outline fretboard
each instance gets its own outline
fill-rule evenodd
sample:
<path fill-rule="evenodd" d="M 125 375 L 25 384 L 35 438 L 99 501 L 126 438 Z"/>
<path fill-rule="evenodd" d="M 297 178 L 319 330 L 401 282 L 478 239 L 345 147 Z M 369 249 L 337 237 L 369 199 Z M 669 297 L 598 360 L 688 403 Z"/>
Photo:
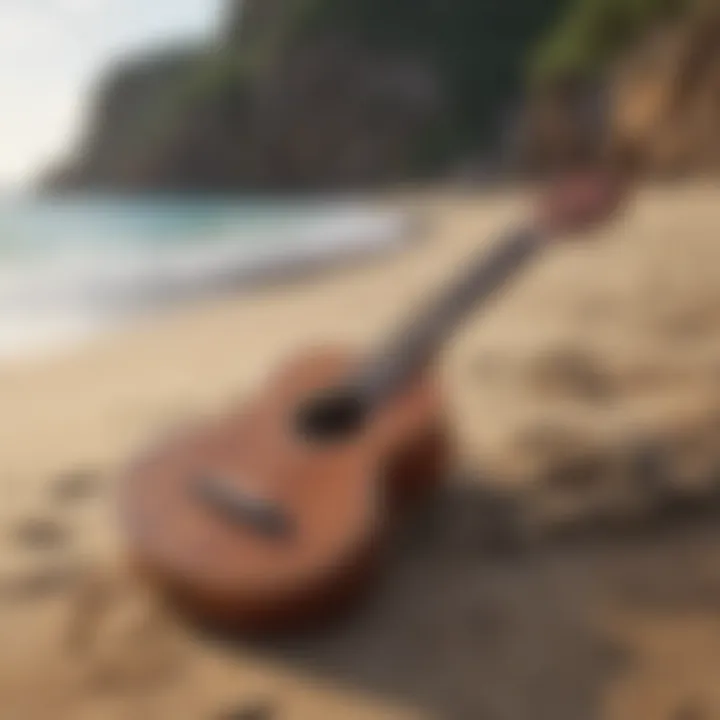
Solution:
<path fill-rule="evenodd" d="M 508 234 L 487 252 L 471 263 L 469 267 L 451 287 L 394 335 L 388 344 L 365 363 L 354 382 L 364 400 L 371 408 L 380 405 L 400 390 L 421 370 L 425 367 L 442 347 L 449 336 L 470 312 L 489 300 L 515 275 L 528 264 L 545 245 L 545 237 L 536 230 L 525 228 Z"/>

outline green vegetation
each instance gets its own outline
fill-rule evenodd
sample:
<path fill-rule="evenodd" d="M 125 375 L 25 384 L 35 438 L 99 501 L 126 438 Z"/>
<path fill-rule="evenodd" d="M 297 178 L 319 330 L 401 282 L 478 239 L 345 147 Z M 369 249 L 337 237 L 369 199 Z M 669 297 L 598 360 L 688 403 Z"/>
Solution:
<path fill-rule="evenodd" d="M 538 82 L 554 81 L 559 78 L 591 76 L 598 73 L 617 53 L 627 47 L 644 32 L 657 22 L 675 17 L 687 10 L 694 0 L 574 0 L 561 20 L 540 45 L 532 60 L 529 73 L 532 80 Z"/>

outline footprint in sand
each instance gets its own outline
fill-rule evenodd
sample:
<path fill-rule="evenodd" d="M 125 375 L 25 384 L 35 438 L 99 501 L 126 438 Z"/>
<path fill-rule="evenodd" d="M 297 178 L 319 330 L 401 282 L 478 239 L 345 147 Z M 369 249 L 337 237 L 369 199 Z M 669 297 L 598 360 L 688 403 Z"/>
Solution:
<path fill-rule="evenodd" d="M 51 488 L 51 497 L 57 504 L 75 504 L 96 497 L 100 491 L 100 477 L 98 472 L 90 469 L 79 469 L 64 474 L 57 478 Z"/>
<path fill-rule="evenodd" d="M 244 704 L 232 709 L 222 711 L 212 720 L 273 720 L 277 717 L 277 713 L 273 704 L 268 701 L 263 701 L 255 703 Z"/>
<path fill-rule="evenodd" d="M 62 564 L 55 563 L 33 568 L 25 572 L 9 578 L 0 579 L 0 599 L 11 602 L 24 602 L 42 600 L 61 595 L 74 587 L 80 580 L 83 574 L 80 568 L 70 563 Z"/>
<path fill-rule="evenodd" d="M 70 530 L 59 520 L 48 517 L 37 517 L 23 520 L 16 525 L 11 531 L 11 537 L 15 544 L 25 549 L 34 550 L 54 550 L 67 546 L 71 535 Z"/>
<path fill-rule="evenodd" d="M 73 587 L 83 575 L 83 570 L 78 561 L 68 551 L 73 535 L 72 528 L 60 519 L 55 517 L 38 515 L 21 519 L 8 529 L 6 537 L 18 552 L 18 557 L 22 557 L 22 565 L 16 572 L 8 576 L 0 578 L 0 599 L 9 603 L 43 600 L 60 595 Z"/>

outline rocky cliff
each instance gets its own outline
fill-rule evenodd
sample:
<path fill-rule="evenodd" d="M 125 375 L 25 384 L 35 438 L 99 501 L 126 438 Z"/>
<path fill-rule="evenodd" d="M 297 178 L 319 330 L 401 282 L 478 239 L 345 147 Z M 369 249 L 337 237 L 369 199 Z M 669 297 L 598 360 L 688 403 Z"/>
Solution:
<path fill-rule="evenodd" d="M 708 3 L 679 23 L 657 28 L 620 64 L 614 95 L 613 135 L 617 143 L 632 148 L 642 167 L 647 173 L 663 176 L 715 173 L 720 169 L 720 21 L 720 7 L 715 3 Z"/>
<path fill-rule="evenodd" d="M 126 62 L 104 78 L 79 156 L 51 173 L 46 184 L 52 189 L 95 188 L 118 191 L 160 190 L 164 191 L 303 190 L 365 186 L 423 177 L 445 170 L 460 159 L 488 147 L 494 137 L 502 108 L 519 92 L 531 51 L 565 6 L 565 0 L 509 0 L 478 3 L 470 0 L 232 0 L 223 34 L 211 47 L 174 50 Z"/>

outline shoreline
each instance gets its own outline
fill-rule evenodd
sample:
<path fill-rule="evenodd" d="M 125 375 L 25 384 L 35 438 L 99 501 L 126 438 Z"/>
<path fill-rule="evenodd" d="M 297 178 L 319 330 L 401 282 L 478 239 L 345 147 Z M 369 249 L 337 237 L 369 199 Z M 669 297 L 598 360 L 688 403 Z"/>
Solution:
<path fill-rule="evenodd" d="M 54 271 L 41 285 L 29 275 L 24 286 L 21 280 L 14 291 L 12 273 L 48 273 L 44 265 L 35 270 L 32 265 L 11 264 L 5 269 L 11 281 L 0 304 L 0 313 L 6 316 L 5 328 L 0 327 L 0 363 L 41 357 L 43 353 L 64 354 L 98 334 L 105 334 L 117 326 L 130 325 L 138 318 L 161 316 L 165 312 L 224 295 L 270 289 L 284 283 L 309 281 L 312 277 L 357 264 L 382 260 L 383 256 L 403 251 L 412 242 L 421 242 L 426 232 L 419 211 L 379 206 L 367 200 L 341 203 L 334 201 L 319 207 L 316 221 L 302 216 L 297 217 L 298 227 L 287 229 L 277 226 L 267 238 L 251 236 L 256 230 L 242 226 L 242 214 L 236 219 L 236 240 L 195 238 L 194 243 L 163 250 L 161 255 L 151 247 L 139 249 L 143 257 L 107 254 L 94 257 L 96 277 L 86 269 L 76 278 L 71 265 L 66 278 Z M 278 244 L 278 237 L 290 233 L 292 241 Z"/>

